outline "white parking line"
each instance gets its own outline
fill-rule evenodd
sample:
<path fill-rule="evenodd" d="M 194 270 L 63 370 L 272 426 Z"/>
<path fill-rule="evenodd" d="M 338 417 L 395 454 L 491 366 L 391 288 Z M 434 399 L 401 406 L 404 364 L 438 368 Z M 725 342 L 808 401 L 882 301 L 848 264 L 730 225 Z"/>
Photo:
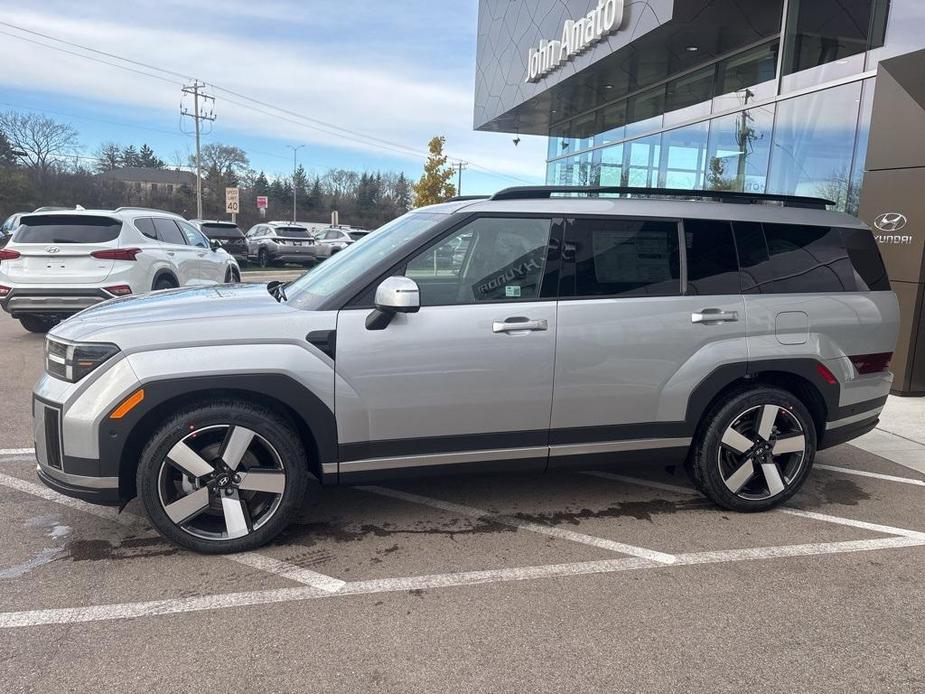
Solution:
<path fill-rule="evenodd" d="M 0 613 L 0 628 L 11 628 L 125 619 L 278 603 L 293 602 L 330 597 L 456 587 L 537 579 L 613 573 L 638 569 L 668 568 L 664 564 L 639 558 L 617 558 L 607 560 L 391 578 L 346 583 L 338 590 L 325 590 L 309 587 L 246 592 L 176 599 L 17 612 Z M 911 537 L 894 537 L 881 539 L 755 548 L 683 554 L 676 556 L 676 566 L 747 561 L 844 553 L 921 546 L 925 545 L 925 540 Z"/>
<path fill-rule="evenodd" d="M 125 511 L 118 513 L 114 508 L 90 504 L 60 494 L 44 486 L 0 473 L 0 484 L 31 495 L 132 528 L 139 535 L 158 536 L 143 517 Z M 282 577 L 327 592 L 338 589 L 345 583 L 341 580 L 254 552 L 220 555 L 225 559 L 262 571 Z"/>
<path fill-rule="evenodd" d="M 0 456 L 17 455 L 35 454 L 35 448 L 16 448 L 14 449 L 0 449 Z"/>
<path fill-rule="evenodd" d="M 925 533 L 913 530 L 878 524 L 836 516 L 798 509 L 788 508 L 777 509 L 786 514 L 820 521 L 868 530 L 880 533 L 893 535 L 925 541 Z"/>
<path fill-rule="evenodd" d="M 816 463 L 813 468 L 841 473 L 878 479 L 886 481 L 908 484 L 918 486 L 925 486 L 925 481 L 917 479 L 902 477 L 885 474 L 847 468 Z"/>
<path fill-rule="evenodd" d="M 675 560 L 674 555 L 571 531 L 555 527 L 543 525 L 500 514 L 495 514 L 485 510 L 378 486 L 358 486 L 354 489 L 432 507 L 470 517 L 487 519 L 501 524 L 539 534 L 634 556 L 663 564 L 672 564 Z"/>

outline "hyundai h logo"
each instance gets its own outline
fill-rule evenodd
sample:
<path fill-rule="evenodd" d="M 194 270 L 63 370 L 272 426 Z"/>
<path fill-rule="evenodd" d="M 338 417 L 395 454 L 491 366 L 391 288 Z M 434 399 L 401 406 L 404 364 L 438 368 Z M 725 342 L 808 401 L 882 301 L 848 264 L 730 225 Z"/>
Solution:
<path fill-rule="evenodd" d="M 60 248 L 56 246 L 51 246 L 47 248 L 46 249 L 46 253 L 51 254 L 56 254 L 60 252 Z"/>
<path fill-rule="evenodd" d="M 885 232 L 898 232 L 906 226 L 908 221 L 904 214 L 892 212 L 880 214 L 874 221 L 874 226 L 879 230 Z"/>

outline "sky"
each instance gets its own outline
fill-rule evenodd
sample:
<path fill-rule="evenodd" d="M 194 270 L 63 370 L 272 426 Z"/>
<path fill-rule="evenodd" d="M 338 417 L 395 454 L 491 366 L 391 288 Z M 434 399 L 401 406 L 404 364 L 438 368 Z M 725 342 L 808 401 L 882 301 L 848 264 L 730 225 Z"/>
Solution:
<path fill-rule="evenodd" d="M 76 3 L 72 0 L 0 1 L 0 110 L 35 111 L 72 124 L 80 132 L 81 156 L 90 158 L 102 141 L 151 146 L 170 165 L 186 161 L 194 148 L 191 120 L 179 117 L 180 105 L 193 106 L 181 93 L 182 83 L 197 79 L 213 86 L 215 122 L 207 125 L 203 141 L 237 145 L 248 153 L 252 167 L 271 175 L 289 175 L 294 155 L 287 145 L 300 145 L 298 160 L 310 173 L 322 174 L 330 168 L 403 171 L 414 180 L 421 174 L 428 139 L 435 135 L 447 136 L 446 154 L 471 163 L 463 175 L 463 194 L 488 193 L 507 186 L 544 182 L 546 139 L 524 135 L 516 148 L 511 135 L 475 132 L 472 125 L 477 14 L 477 0 L 95 0 Z M 139 74 L 24 41 L 21 37 L 86 55 L 85 51 L 14 29 L 10 24 L 177 73 L 172 75 L 120 62 L 145 74 Z M 331 125 L 363 134 L 365 138 L 337 131 Z M 111 64 L 120 61 L 96 55 Z"/>

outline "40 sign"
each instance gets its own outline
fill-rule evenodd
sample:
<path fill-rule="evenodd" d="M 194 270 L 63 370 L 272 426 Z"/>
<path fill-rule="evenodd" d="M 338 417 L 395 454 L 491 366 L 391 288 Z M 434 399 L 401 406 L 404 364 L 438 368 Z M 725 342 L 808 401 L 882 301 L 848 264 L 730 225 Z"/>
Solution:
<path fill-rule="evenodd" d="M 226 205 L 226 213 L 233 214 L 237 214 L 240 208 L 239 201 L 240 197 L 239 192 L 239 188 L 235 187 L 227 187 L 225 191 Z"/>

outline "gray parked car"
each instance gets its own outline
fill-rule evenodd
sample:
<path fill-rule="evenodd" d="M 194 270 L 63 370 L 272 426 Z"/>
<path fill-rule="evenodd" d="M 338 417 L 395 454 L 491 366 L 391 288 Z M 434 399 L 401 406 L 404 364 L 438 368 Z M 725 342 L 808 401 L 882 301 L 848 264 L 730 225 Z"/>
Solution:
<path fill-rule="evenodd" d="M 347 227 L 328 227 L 315 232 L 314 236 L 317 246 L 317 254 L 319 259 L 328 258 L 352 244 L 360 240 L 368 235 L 369 231 Z"/>
<path fill-rule="evenodd" d="M 317 262 L 317 248 L 314 240 L 307 227 L 291 222 L 274 221 L 254 225 L 245 235 L 247 260 L 256 263 L 261 267 L 268 267 L 275 264 L 289 263 L 311 265 Z"/>
<path fill-rule="evenodd" d="M 629 461 L 685 464 L 697 487 L 719 506 L 739 511 L 769 510 L 795 493 L 808 477 L 816 451 L 856 437 L 874 428 L 891 386 L 890 360 L 898 329 L 898 305 L 870 230 L 852 216 L 826 210 L 826 200 L 713 192 L 638 191 L 630 198 L 598 197 L 627 189 L 511 188 L 484 200 L 459 201 L 418 209 L 379 229 L 291 284 L 189 289 L 106 302 L 59 325 L 47 336 L 46 373 L 35 387 L 33 413 L 39 477 L 51 488 L 95 503 L 120 504 L 138 494 L 155 527 L 175 543 L 204 552 L 238 552 L 267 543 L 295 517 L 309 488 L 399 474 L 508 468 L 582 470 L 596 464 Z"/>

